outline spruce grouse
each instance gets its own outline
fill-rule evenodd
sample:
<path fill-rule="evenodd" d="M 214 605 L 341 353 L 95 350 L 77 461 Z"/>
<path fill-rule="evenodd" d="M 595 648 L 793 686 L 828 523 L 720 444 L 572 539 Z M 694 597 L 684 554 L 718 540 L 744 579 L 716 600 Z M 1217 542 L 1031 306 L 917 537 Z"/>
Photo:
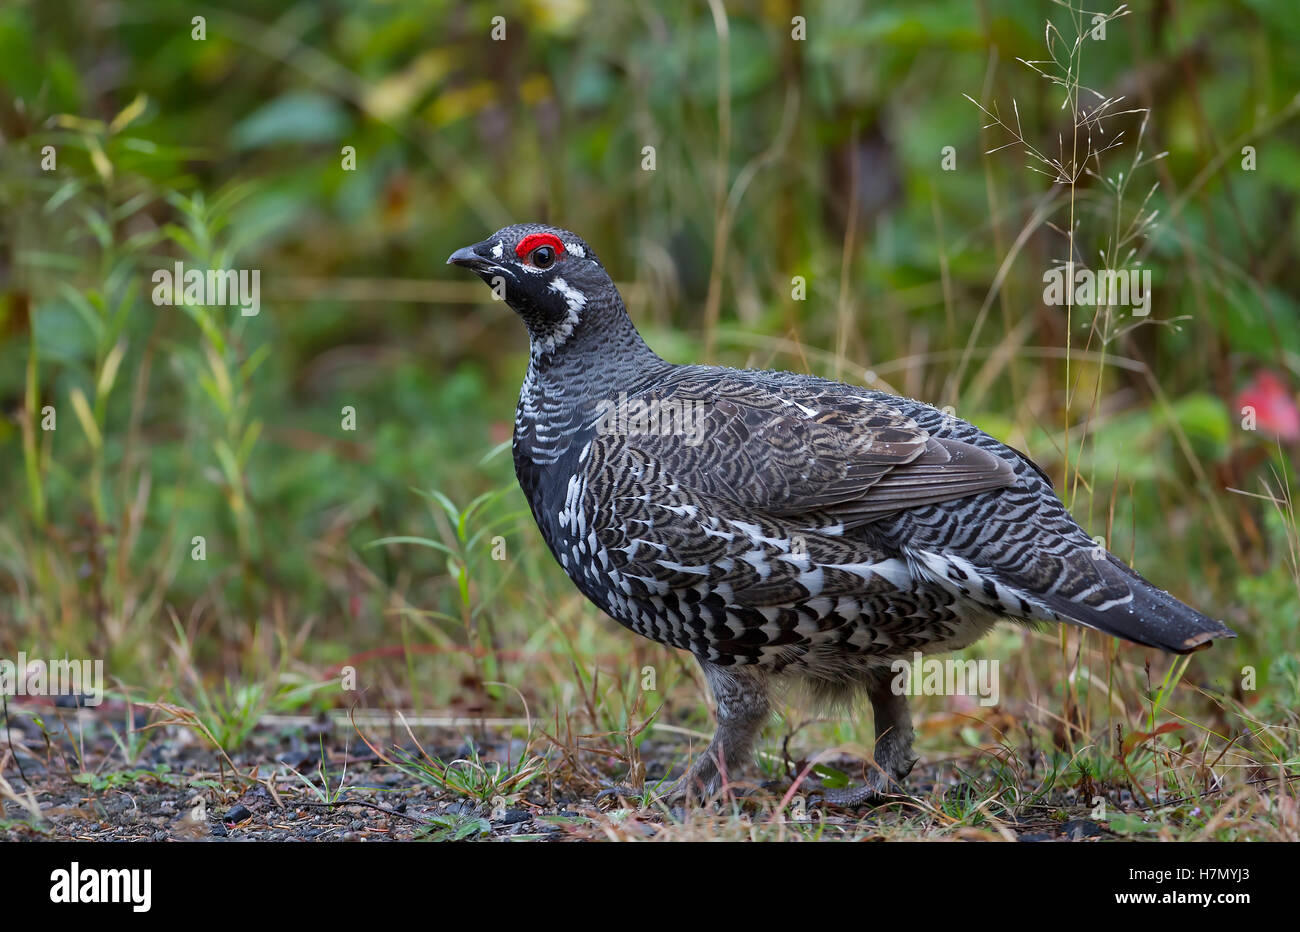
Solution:
<path fill-rule="evenodd" d="M 892 690 L 891 661 L 970 646 L 1000 619 L 1070 622 L 1162 650 L 1185 653 L 1236 634 L 1152 585 L 1093 541 L 1069 515 L 1044 472 L 1025 456 L 961 420 L 923 403 L 803 374 L 666 363 L 640 338 L 609 275 L 587 243 L 568 231 L 537 224 L 512 225 L 448 258 L 498 289 L 527 326 L 532 350 L 515 417 L 513 449 L 517 476 L 548 547 L 575 584 L 596 605 L 637 634 L 694 653 L 715 695 L 719 727 L 671 795 L 712 794 L 747 764 L 776 687 L 798 683 L 820 699 L 839 701 L 866 692 L 875 716 L 875 766 L 865 786 L 825 792 L 824 801 L 854 806 L 898 786 L 916 761 L 906 696 Z"/>

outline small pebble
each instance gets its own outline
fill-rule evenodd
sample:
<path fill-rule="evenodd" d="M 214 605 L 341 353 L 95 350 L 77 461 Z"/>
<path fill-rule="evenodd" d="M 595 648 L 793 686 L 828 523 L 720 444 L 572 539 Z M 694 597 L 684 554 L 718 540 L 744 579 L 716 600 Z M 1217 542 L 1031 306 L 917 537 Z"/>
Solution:
<path fill-rule="evenodd" d="M 1063 833 L 1071 840 L 1077 841 L 1087 837 L 1095 837 L 1103 834 L 1102 829 L 1095 823 L 1086 819 L 1076 819 L 1066 822 L 1062 827 Z"/>

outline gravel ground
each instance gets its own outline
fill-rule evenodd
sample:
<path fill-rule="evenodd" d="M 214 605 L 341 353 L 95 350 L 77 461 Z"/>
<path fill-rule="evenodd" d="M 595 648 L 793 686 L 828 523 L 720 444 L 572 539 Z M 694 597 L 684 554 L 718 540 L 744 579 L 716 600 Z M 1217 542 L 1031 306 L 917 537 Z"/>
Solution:
<path fill-rule="evenodd" d="M 392 731 L 367 745 L 353 727 L 325 719 L 304 719 L 256 727 L 238 752 L 222 755 L 187 726 L 157 723 L 159 715 L 135 710 L 134 747 L 120 732 L 128 710 L 104 706 L 93 710 L 11 705 L 8 724 L 0 738 L 0 840 L 165 841 L 265 841 L 520 840 L 677 839 L 752 837 L 756 824 L 776 837 L 879 838 L 901 837 L 983 837 L 1030 841 L 1085 841 L 1116 837 L 1067 791 L 986 827 L 945 831 L 946 812 L 934 812 L 934 799 L 968 799 L 973 788 L 954 780 L 952 762 L 921 765 L 909 780 L 909 790 L 928 805 L 904 802 L 876 809 L 815 811 L 804 821 L 771 817 L 790 781 L 773 781 L 742 799 L 711 809 L 669 809 L 620 798 L 614 779 L 628 768 L 613 755 L 559 748 L 543 739 L 528 746 L 488 727 L 470 745 L 461 731 L 439 728 Z M 464 792 L 393 761 L 461 761 L 456 772 L 473 776 L 503 760 L 532 762 L 538 775 L 526 786 Z M 639 752 L 648 774 L 666 774 L 684 755 L 680 742 L 646 740 Z M 1122 805 L 1133 803 L 1125 790 L 1100 789 Z M 829 762 L 849 773 L 859 764 L 845 760 Z M 128 764 L 124 744 L 133 751 Z"/>

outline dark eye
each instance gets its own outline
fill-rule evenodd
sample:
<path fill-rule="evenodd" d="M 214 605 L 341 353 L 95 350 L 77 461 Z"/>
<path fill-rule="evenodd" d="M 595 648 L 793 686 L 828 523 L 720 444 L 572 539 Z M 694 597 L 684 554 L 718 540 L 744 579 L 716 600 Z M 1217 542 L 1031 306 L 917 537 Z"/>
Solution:
<path fill-rule="evenodd" d="M 536 248 L 529 255 L 529 261 L 535 267 L 541 269 L 547 269 L 553 265 L 556 257 L 554 249 L 550 246 L 543 245 Z"/>

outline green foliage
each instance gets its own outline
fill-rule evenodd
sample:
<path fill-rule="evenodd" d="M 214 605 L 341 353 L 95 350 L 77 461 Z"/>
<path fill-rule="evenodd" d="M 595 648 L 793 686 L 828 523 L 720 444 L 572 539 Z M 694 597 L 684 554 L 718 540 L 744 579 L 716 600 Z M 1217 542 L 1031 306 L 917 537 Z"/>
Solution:
<path fill-rule="evenodd" d="M 421 830 L 417 837 L 429 841 L 460 841 L 469 840 L 489 833 L 492 827 L 487 820 L 477 816 L 461 813 L 453 813 L 431 817 L 429 826 Z"/>
<path fill-rule="evenodd" d="M 1230 622 L 1243 638 L 1196 659 L 1197 679 L 1232 684 L 1246 663 L 1262 670 L 1256 714 L 1281 716 L 1295 707 L 1300 578 L 1294 510 L 1283 504 L 1296 449 L 1242 430 L 1234 393 L 1265 368 L 1300 379 L 1297 100 L 1296 18 L 1289 3 L 1184 4 L 1176 17 L 1125 15 L 1066 55 L 1044 50 L 1044 19 L 1072 39 L 1069 8 L 1033 0 L 882 5 L 858 0 L 807 11 L 807 41 L 791 40 L 789 3 L 725 3 L 725 33 L 707 5 L 510 2 L 341 4 L 225 0 L 205 9 L 207 39 L 192 39 L 190 13 L 162 0 L 126 3 L 110 23 L 73 0 L 39 0 L 0 7 L 0 402 L 0 652 L 102 657 L 128 694 L 180 696 L 224 749 L 237 746 L 264 713 L 365 703 L 505 710 L 591 706 L 590 729 L 620 736 L 630 763 L 662 708 L 708 727 L 689 675 L 661 675 L 659 696 L 636 687 L 642 665 L 678 672 L 672 651 L 630 641 L 575 595 L 538 539 L 504 452 L 527 345 L 509 310 L 443 270 L 449 252 L 508 222 L 541 217 L 581 231 L 620 283 L 647 338 L 669 359 L 808 370 L 944 404 L 1042 462 L 1082 524 L 1160 584 Z M 1073 187 L 1025 170 L 1030 150 L 1061 159 L 1074 91 L 1042 76 L 1069 60 L 1073 80 L 1152 111 L 1146 123 L 1120 118 Z M 1156 282 L 1150 320 L 1117 309 L 1044 305 L 1042 276 L 1073 248 L 1079 262 L 1142 263 Z M 154 304 L 154 273 L 174 266 L 261 270 L 261 310 Z M 483 762 L 406 762 L 431 784 L 477 800 L 519 778 Z M 1128 709 L 1130 730 L 1147 728 L 1177 695 Z M 1069 686 L 1071 699 L 1096 702 L 1100 671 Z M 358 664 L 361 698 L 332 687 L 349 662 Z M 488 36 L 493 15 L 508 20 L 505 44 Z M 640 170 L 643 146 L 657 147 L 656 172 Z M 792 276 L 807 278 L 807 301 L 791 299 Z M 452 836 L 478 831 L 473 819 L 443 826 Z M 1244 145 L 1256 147 L 1257 170 L 1241 167 Z M 1011 138 L 971 101 L 1017 128 Z M 956 171 L 940 169 L 943 147 L 954 147 Z"/>
<path fill-rule="evenodd" d="M 96 792 L 101 792 L 125 788 L 144 781 L 154 781 L 166 784 L 179 782 L 179 778 L 170 772 L 170 767 L 164 764 L 154 768 L 144 768 L 98 773 L 88 772 L 73 775 L 73 780 Z"/>
<path fill-rule="evenodd" d="M 494 800 L 514 799 L 544 772 L 541 758 L 521 755 L 514 761 L 484 761 L 475 745 L 471 740 L 467 756 L 447 762 L 429 756 L 421 750 L 414 752 L 401 748 L 394 748 L 391 753 L 391 763 L 402 772 L 422 783 L 457 796 L 463 796 L 479 804 L 495 804 Z"/>

